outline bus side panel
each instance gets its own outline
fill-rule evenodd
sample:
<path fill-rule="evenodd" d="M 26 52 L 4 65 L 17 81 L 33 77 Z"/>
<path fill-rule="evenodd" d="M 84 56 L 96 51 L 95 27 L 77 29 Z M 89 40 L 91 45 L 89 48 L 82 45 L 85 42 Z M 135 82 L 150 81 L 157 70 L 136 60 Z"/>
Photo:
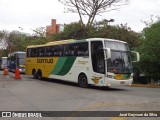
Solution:
<path fill-rule="evenodd" d="M 32 75 L 32 71 L 35 67 L 37 64 L 35 59 L 33 58 L 26 58 L 25 65 L 26 65 L 25 72 L 26 74 L 31 75 Z"/>
<path fill-rule="evenodd" d="M 71 78 L 72 79 L 71 82 L 74 78 L 74 77 L 71 71 L 72 71 L 76 58 L 77 57 L 72 56 L 74 57 L 60 57 L 57 62 L 55 66 L 51 72 L 49 78 L 53 78 L 58 79 L 69 80 L 69 82 Z"/>
<path fill-rule="evenodd" d="M 89 84 L 100 86 L 104 86 L 105 83 L 104 74 L 101 74 L 93 72 L 92 68 L 90 64 L 89 59 L 88 57 L 84 58 L 86 57 L 77 57 L 74 61 L 73 57 L 71 61 L 71 58 L 67 60 L 63 58 L 63 60 L 59 60 L 56 65 L 54 70 L 52 72 L 50 76 L 49 77 L 49 78 L 53 78 L 61 80 L 64 80 L 72 82 L 78 83 L 78 75 L 79 77 L 80 73 L 84 73 L 87 77 L 88 81 L 88 85 Z"/>
<path fill-rule="evenodd" d="M 56 75 L 58 75 L 63 76 L 67 74 L 72 67 L 76 58 L 77 57 L 72 56 L 74 57 L 60 57 L 55 66 L 51 73 L 51 74 Z"/>
<path fill-rule="evenodd" d="M 44 77 L 48 78 L 51 72 L 55 67 L 57 63 L 57 62 L 59 59 L 59 57 L 54 57 L 54 58 L 52 57 L 48 58 L 44 58 L 40 57 L 42 58 L 26 58 L 26 74 L 31 75 L 32 75 L 32 70 L 35 69 L 37 73 L 38 70 L 41 70 L 42 72 L 43 77 Z"/>

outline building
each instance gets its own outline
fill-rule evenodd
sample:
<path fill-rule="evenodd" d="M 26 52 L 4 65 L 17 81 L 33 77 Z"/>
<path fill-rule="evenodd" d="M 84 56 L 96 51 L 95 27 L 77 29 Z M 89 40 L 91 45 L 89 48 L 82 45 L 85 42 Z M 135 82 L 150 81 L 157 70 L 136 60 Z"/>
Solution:
<path fill-rule="evenodd" d="M 56 24 L 56 19 L 52 19 L 51 21 L 51 25 L 46 26 L 46 29 L 47 35 L 52 35 L 53 34 L 62 32 L 64 29 L 64 25 L 60 24 Z"/>

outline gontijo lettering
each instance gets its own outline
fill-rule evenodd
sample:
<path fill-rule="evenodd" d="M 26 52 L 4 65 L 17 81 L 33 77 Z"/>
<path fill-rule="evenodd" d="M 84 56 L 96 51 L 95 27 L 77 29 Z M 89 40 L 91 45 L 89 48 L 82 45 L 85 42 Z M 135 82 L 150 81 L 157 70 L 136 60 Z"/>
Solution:
<path fill-rule="evenodd" d="M 53 59 L 37 59 L 37 63 L 53 63 Z"/>

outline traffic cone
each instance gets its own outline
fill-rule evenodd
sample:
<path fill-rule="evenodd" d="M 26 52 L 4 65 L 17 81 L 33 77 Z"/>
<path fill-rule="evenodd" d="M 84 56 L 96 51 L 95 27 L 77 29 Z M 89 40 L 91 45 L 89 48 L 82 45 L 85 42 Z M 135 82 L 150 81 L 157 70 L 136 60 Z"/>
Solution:
<path fill-rule="evenodd" d="M 15 78 L 13 79 L 18 79 L 16 80 L 21 79 L 20 72 L 18 68 L 16 68 L 15 73 Z"/>
<path fill-rule="evenodd" d="M 8 75 L 8 68 L 5 67 L 4 70 L 4 75 Z"/>

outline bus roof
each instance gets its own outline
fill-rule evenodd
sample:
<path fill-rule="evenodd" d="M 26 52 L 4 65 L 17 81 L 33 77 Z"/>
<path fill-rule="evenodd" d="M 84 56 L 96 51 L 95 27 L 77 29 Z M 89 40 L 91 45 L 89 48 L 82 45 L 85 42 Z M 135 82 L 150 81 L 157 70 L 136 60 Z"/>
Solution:
<path fill-rule="evenodd" d="M 17 51 L 15 52 L 9 53 L 8 56 L 11 56 L 18 53 L 19 54 L 26 54 L 26 52 L 22 51 Z"/>
<path fill-rule="evenodd" d="M 8 58 L 6 57 L 0 57 L 3 58 Z"/>
<path fill-rule="evenodd" d="M 12 52 L 15 53 L 27 53 L 23 51 L 18 51 L 16 52 Z"/>
<path fill-rule="evenodd" d="M 7 59 L 9 57 L 1 57 L 0 59 Z"/>
<path fill-rule="evenodd" d="M 105 41 L 103 40 L 108 41 L 119 42 L 126 43 L 126 42 L 118 40 L 113 39 L 101 38 L 90 38 L 86 39 L 79 40 L 73 39 L 63 40 L 57 41 L 49 42 L 45 44 L 39 45 L 33 45 L 26 47 L 28 48 L 41 47 L 45 46 L 58 45 L 64 44 L 77 43 L 89 41 Z"/>
<path fill-rule="evenodd" d="M 98 40 L 103 41 L 107 41 L 116 42 L 127 43 L 127 42 L 119 40 L 112 39 L 104 38 L 90 38 L 85 40 L 90 41 L 97 41 Z"/>

